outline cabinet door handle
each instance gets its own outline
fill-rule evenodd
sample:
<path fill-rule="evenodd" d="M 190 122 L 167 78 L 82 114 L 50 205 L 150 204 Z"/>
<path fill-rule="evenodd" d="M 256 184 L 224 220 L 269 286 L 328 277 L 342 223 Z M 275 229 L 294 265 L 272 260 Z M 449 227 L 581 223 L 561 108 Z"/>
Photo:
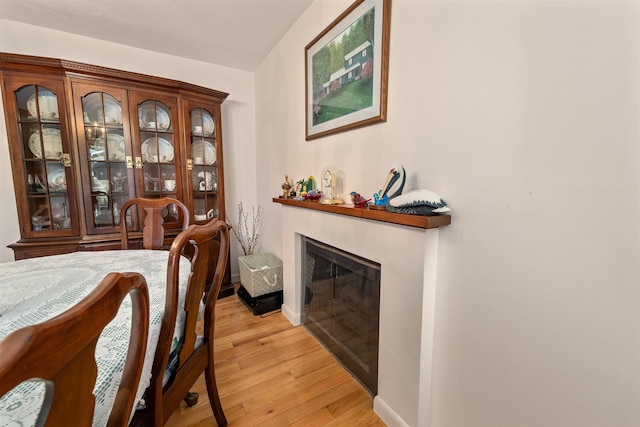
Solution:
<path fill-rule="evenodd" d="M 66 153 L 62 153 L 60 163 L 65 167 L 70 167 L 71 165 L 71 161 L 70 154 Z"/>
<path fill-rule="evenodd" d="M 136 169 L 142 169 L 143 167 L 141 157 L 136 157 L 135 160 L 135 165 Z"/>
<path fill-rule="evenodd" d="M 125 157 L 126 163 L 126 168 L 128 169 L 132 169 L 134 167 L 133 160 L 131 156 L 127 156 Z"/>
<path fill-rule="evenodd" d="M 191 171 L 193 168 L 193 163 L 192 159 L 187 159 L 187 170 Z"/>

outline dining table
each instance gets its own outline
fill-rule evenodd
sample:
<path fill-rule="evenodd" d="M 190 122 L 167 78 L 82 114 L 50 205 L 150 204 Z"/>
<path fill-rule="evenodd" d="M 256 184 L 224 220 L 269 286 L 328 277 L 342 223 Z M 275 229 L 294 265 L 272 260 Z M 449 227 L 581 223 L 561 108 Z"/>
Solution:
<path fill-rule="evenodd" d="M 152 364 L 158 341 L 164 311 L 167 279 L 168 251 L 160 250 L 108 250 L 104 251 L 85 251 L 0 263 L 0 340 L 16 329 L 44 322 L 69 309 L 89 294 L 109 272 L 136 272 L 142 274 L 148 283 L 150 309 L 148 340 L 141 380 L 135 399 L 141 404 L 144 392 L 150 383 Z M 95 351 L 98 371 L 94 392 L 96 404 L 94 414 L 93 426 L 104 426 L 107 422 L 121 378 L 129 342 L 131 327 L 131 299 L 126 297 L 116 317 L 102 332 Z M 0 426 L 34 426 L 44 398 L 44 385 L 42 381 L 30 380 L 17 386 L 0 399 Z M 190 267 L 189 261 L 183 257 L 180 261 L 180 275 L 179 306 L 183 306 Z M 174 344 L 180 340 L 184 317 L 179 312 L 174 333 Z"/>

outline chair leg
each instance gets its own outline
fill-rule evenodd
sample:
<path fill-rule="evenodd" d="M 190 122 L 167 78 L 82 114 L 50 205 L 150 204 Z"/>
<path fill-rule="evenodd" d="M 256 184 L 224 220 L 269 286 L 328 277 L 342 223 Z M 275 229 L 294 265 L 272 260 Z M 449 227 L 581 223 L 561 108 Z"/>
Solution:
<path fill-rule="evenodd" d="M 144 410 L 143 419 L 146 426 L 161 427 L 164 423 L 164 415 L 162 401 L 163 401 L 162 397 L 161 388 L 157 388 L 155 382 L 151 384 L 145 393 L 145 399 L 146 407 Z"/>
<path fill-rule="evenodd" d="M 188 407 L 192 407 L 196 405 L 198 401 L 199 394 L 195 392 L 188 392 L 184 399 L 183 399 Z"/>
<path fill-rule="evenodd" d="M 205 377 L 209 400 L 211 407 L 219 427 L 223 427 L 227 426 L 227 422 L 221 403 L 218 392 L 215 376 L 213 357 L 210 357 L 209 363 L 205 370 Z"/>

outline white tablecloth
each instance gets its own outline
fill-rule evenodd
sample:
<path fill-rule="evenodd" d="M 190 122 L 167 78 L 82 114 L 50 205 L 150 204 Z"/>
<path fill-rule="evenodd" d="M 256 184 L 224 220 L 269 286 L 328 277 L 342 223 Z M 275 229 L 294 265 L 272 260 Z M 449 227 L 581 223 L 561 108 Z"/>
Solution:
<path fill-rule="evenodd" d="M 139 272 L 145 277 L 149 289 L 150 307 L 149 337 L 141 382 L 137 394 L 138 401 L 150 383 L 151 368 L 160 330 L 164 309 L 168 252 L 156 250 L 118 250 L 114 251 L 80 252 L 4 263 L 0 263 L 0 339 L 17 329 L 47 320 L 63 312 L 84 298 L 109 272 Z M 131 319 L 131 299 L 127 297 L 117 317 L 103 332 L 97 346 L 98 376 L 94 392 L 96 399 L 96 407 L 93 426 L 106 425 L 122 373 L 128 343 Z M 33 426 L 44 395 L 44 385 L 35 381 L 21 384 L 0 400 L 0 426 Z M 181 283 L 185 284 L 189 271 L 189 263 L 184 259 L 180 271 Z M 181 289 L 181 299 L 184 298 L 184 289 Z"/>

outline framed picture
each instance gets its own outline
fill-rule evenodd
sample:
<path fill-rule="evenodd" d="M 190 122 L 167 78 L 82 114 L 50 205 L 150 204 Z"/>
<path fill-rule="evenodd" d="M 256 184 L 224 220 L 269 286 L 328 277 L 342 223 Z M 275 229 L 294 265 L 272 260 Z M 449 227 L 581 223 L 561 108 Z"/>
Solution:
<path fill-rule="evenodd" d="M 391 0 L 356 0 L 349 8 L 312 41 L 305 47 L 306 119 L 306 141 L 372 124 L 386 121 L 389 45 Z"/>

